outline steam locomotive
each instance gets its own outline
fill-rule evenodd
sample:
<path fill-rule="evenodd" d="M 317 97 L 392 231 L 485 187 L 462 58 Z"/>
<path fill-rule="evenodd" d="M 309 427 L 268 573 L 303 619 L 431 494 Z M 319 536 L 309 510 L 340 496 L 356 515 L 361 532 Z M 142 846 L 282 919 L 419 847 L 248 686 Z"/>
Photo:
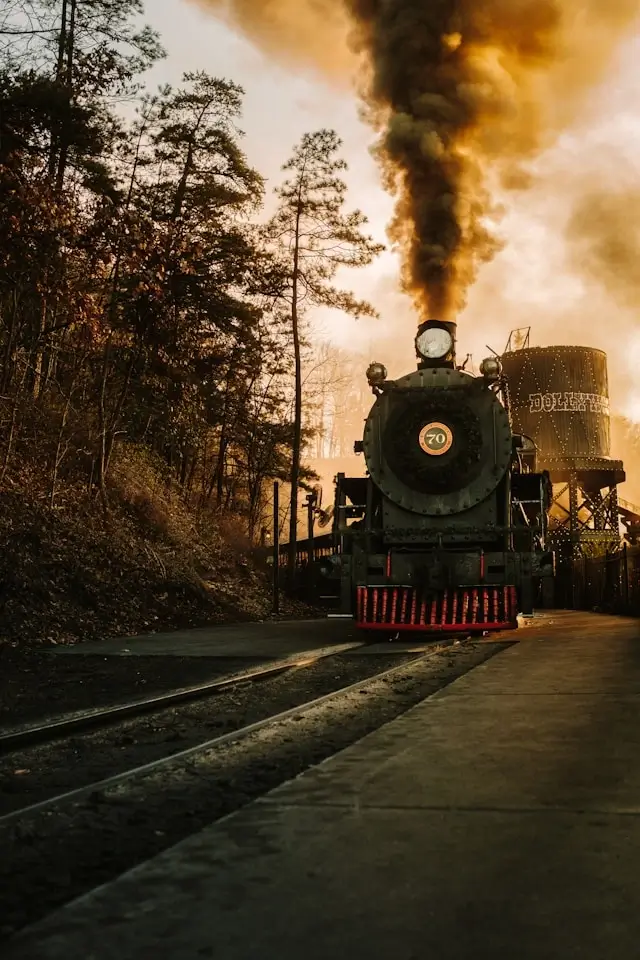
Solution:
<path fill-rule="evenodd" d="M 382 363 L 371 363 L 366 377 L 376 399 L 366 421 L 363 438 L 354 448 L 365 455 L 368 477 L 337 476 L 333 520 L 334 552 L 323 563 L 323 572 L 339 589 L 339 616 L 352 617 L 360 629 L 394 634 L 404 631 L 478 632 L 516 627 L 518 613 L 531 614 L 545 578 L 553 577 L 554 556 L 545 546 L 551 490 L 548 474 L 536 471 L 536 447 L 529 438 L 512 434 L 508 386 L 497 355 L 484 360 L 476 377 L 455 363 L 455 324 L 430 319 L 419 326 L 415 341 L 418 370 L 391 381 Z"/>

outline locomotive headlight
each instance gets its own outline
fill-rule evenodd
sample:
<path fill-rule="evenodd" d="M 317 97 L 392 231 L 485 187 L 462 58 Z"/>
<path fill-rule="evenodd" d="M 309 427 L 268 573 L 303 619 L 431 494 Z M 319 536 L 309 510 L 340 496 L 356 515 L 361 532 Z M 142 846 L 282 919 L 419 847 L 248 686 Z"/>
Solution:
<path fill-rule="evenodd" d="M 500 361 L 497 357 L 490 357 L 483 360 L 480 365 L 480 374 L 486 379 L 492 381 L 498 380 L 502 373 L 502 365 Z"/>
<path fill-rule="evenodd" d="M 417 351 L 422 358 L 426 360 L 437 360 L 442 359 L 448 355 L 452 349 L 453 345 L 453 339 L 451 333 L 447 330 L 441 327 L 430 327 L 418 334 L 415 342 Z"/>

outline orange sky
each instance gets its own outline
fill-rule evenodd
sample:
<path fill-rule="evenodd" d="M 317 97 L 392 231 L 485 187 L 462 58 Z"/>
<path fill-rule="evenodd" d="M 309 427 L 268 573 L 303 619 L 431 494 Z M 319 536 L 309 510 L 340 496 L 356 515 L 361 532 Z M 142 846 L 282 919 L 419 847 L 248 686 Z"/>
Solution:
<path fill-rule="evenodd" d="M 633 303 L 625 302 L 582 275 L 564 240 L 565 226 L 575 207 L 594 188 L 616 191 L 623 187 L 640 195 L 640 76 L 637 70 L 640 38 L 630 38 L 604 87 L 592 97 L 588 109 L 571 132 L 536 162 L 536 184 L 528 192 L 509 194 L 501 232 L 507 242 L 503 253 L 483 269 L 459 323 L 460 353 L 472 352 L 477 361 L 486 353 L 485 344 L 501 350 L 513 326 L 532 324 L 532 341 L 538 344 L 572 342 L 601 347 L 609 351 L 613 399 L 617 406 L 640 417 L 640 387 L 635 387 L 640 359 L 640 337 Z M 279 168 L 303 132 L 327 126 L 335 128 L 345 142 L 345 156 L 349 163 L 350 202 L 368 214 L 374 234 L 383 241 L 393 205 L 380 187 L 376 166 L 367 151 L 374 137 L 358 120 L 356 100 L 298 68 L 284 69 L 252 47 L 250 43 L 185 0 L 154 0 L 148 3 L 146 17 L 161 33 L 170 57 L 153 70 L 151 83 L 177 82 L 182 72 L 201 68 L 241 83 L 247 91 L 244 121 L 248 157 L 272 182 L 279 178 Z M 357 293 L 373 300 L 384 315 L 384 328 L 407 338 L 407 357 L 410 361 L 415 318 L 409 306 L 394 291 L 398 271 L 396 258 L 388 252 L 370 269 L 343 278 Z M 316 320 L 338 343 L 366 348 L 372 333 L 367 321 L 348 321 L 325 314 Z"/>

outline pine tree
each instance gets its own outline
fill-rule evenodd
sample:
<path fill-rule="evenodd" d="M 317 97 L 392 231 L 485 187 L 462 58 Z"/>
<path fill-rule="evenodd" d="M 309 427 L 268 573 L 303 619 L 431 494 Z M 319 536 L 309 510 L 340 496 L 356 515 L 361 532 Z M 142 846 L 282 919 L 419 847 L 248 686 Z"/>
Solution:
<path fill-rule="evenodd" d="M 348 166 L 338 155 L 342 144 L 335 131 L 324 129 L 304 136 L 283 168 L 288 177 L 277 191 L 280 206 L 267 228 L 267 237 L 278 247 L 283 271 L 283 285 L 280 295 L 290 319 L 295 369 L 294 428 L 292 449 L 290 523 L 288 564 L 289 574 L 294 575 L 297 535 L 298 491 L 300 478 L 302 427 L 302 324 L 310 307 L 327 307 L 339 309 L 354 316 L 375 316 L 375 310 L 369 303 L 357 300 L 350 292 L 336 288 L 332 282 L 340 267 L 367 267 L 384 248 L 361 231 L 368 221 L 360 211 L 344 212 L 347 186 L 341 176 Z"/>

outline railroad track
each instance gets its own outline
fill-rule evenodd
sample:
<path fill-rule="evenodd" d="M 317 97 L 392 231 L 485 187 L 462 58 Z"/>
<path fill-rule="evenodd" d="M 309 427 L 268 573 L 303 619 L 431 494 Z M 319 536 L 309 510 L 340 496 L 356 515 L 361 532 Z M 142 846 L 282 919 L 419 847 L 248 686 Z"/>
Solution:
<path fill-rule="evenodd" d="M 109 707 L 84 711 L 58 717 L 39 724 L 24 725 L 0 734 L 0 756 L 23 748 L 45 744 L 73 734 L 108 727 L 123 720 L 157 712 L 175 706 L 204 699 L 226 692 L 239 685 L 257 683 L 318 662 L 322 659 L 362 647 L 361 641 L 310 651 L 199 685 L 186 687 L 168 693 Z"/>
<path fill-rule="evenodd" d="M 297 719 L 317 707 L 360 690 L 372 682 L 383 680 L 406 670 L 409 665 L 433 656 L 434 650 L 416 655 L 395 666 L 285 710 L 190 747 L 108 777 L 56 795 L 36 803 L 20 808 L 0 817 L 0 828 L 9 827 L 31 816 L 47 813 L 62 805 L 79 803 L 93 795 L 99 795 L 115 787 L 134 782 L 158 771 L 176 766 L 200 754 L 249 737 L 255 733 L 277 725 L 293 717 Z M 263 677 L 265 672 L 256 670 L 205 686 L 211 688 L 221 683 L 231 684 Z M 279 665 L 279 673 L 331 655 L 329 652 L 323 652 L 321 657 L 317 652 L 310 661 L 301 658 Z M 346 648 L 353 648 L 361 644 L 349 644 L 339 648 L 333 648 L 333 652 L 344 652 Z M 154 700 L 165 700 L 173 695 Z M 275 672 L 277 667 L 268 668 Z"/>

